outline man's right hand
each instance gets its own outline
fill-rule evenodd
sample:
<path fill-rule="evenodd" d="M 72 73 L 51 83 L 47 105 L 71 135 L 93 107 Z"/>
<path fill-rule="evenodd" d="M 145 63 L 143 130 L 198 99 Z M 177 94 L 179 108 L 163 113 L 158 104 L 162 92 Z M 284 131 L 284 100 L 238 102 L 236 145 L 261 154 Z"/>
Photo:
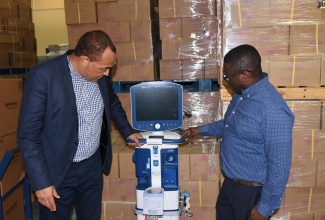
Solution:
<path fill-rule="evenodd" d="M 54 197 L 58 199 L 60 198 L 60 197 L 57 192 L 54 186 L 52 186 L 36 191 L 36 196 L 40 204 L 46 207 L 50 210 L 52 211 L 56 211 L 56 207 L 54 199 Z"/>
<path fill-rule="evenodd" d="M 185 138 L 185 141 L 189 141 L 190 140 L 196 136 L 200 134 L 199 129 L 198 127 L 192 127 L 190 128 L 189 128 L 183 131 L 181 135 L 181 138 Z"/>

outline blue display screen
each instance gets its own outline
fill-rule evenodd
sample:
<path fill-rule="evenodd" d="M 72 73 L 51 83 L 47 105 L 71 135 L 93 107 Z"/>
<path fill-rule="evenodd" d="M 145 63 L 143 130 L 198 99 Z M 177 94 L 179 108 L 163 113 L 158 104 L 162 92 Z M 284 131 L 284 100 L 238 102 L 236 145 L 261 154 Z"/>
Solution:
<path fill-rule="evenodd" d="M 133 127 L 139 130 L 148 131 L 159 131 L 170 130 L 178 128 L 182 126 L 183 120 L 183 111 L 182 88 L 179 84 L 168 82 L 155 81 L 153 82 L 141 83 L 137 85 L 131 87 L 130 94 L 131 92 L 132 123 Z"/>

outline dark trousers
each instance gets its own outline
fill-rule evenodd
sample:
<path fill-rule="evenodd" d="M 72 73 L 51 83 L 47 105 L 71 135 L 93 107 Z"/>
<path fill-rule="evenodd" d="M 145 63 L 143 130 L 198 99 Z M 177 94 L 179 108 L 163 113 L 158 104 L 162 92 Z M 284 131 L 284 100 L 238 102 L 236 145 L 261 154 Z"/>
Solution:
<path fill-rule="evenodd" d="M 240 183 L 236 183 L 231 180 L 227 178 L 224 181 L 219 193 L 216 206 L 217 212 L 216 220 L 247 220 L 254 205 L 258 203 L 260 199 L 261 195 L 262 186 L 249 186 L 241 185 Z"/>
<path fill-rule="evenodd" d="M 78 220 L 100 220 L 103 183 L 103 176 L 101 166 L 101 158 L 98 150 L 95 154 L 86 160 L 78 163 L 73 163 L 70 170 L 61 186 L 57 189 L 56 189 L 61 199 L 55 199 L 56 207 L 57 211 L 52 212 L 44 206 L 40 205 L 40 220 L 69 220 L 71 215 L 72 209 L 74 206 Z"/>

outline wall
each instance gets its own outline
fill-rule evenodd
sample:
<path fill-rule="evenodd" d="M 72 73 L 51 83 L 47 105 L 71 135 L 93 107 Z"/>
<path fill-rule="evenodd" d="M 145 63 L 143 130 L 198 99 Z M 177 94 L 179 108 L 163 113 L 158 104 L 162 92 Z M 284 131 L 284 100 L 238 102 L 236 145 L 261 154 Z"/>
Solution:
<path fill-rule="evenodd" d="M 32 0 L 32 11 L 33 21 L 35 25 L 35 35 L 37 43 L 37 56 L 42 56 L 46 54 L 46 49 L 48 45 L 57 44 L 64 44 L 68 43 L 67 25 L 66 25 L 65 21 L 64 0 Z"/>

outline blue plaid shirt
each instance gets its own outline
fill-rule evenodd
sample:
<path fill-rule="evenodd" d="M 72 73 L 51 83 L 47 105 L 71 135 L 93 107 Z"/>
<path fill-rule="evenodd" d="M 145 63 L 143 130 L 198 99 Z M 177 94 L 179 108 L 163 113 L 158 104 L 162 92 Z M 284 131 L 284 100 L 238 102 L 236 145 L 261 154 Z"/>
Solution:
<path fill-rule="evenodd" d="M 235 94 L 232 99 L 225 114 L 224 119 L 213 123 L 199 127 L 201 136 L 217 136 L 221 137 L 220 148 L 220 154 L 221 168 L 227 177 L 234 179 L 251 181 L 264 184 L 261 195 L 261 201 L 257 204 L 257 208 L 260 213 L 265 216 L 271 216 L 274 211 L 280 207 L 282 199 L 290 171 L 292 152 L 292 131 L 294 123 L 294 116 L 281 95 L 277 91 L 269 82 L 267 73 L 264 73 L 264 78 L 252 86 L 243 91 L 241 95 Z"/>
<path fill-rule="evenodd" d="M 77 162 L 88 158 L 94 154 L 98 148 L 100 140 L 101 128 L 103 117 L 104 104 L 97 82 L 92 82 L 87 80 L 78 74 L 73 67 L 68 57 L 70 72 L 71 76 L 76 99 L 77 110 L 78 114 L 78 146 L 76 154 L 74 157 L 73 162 Z"/>

